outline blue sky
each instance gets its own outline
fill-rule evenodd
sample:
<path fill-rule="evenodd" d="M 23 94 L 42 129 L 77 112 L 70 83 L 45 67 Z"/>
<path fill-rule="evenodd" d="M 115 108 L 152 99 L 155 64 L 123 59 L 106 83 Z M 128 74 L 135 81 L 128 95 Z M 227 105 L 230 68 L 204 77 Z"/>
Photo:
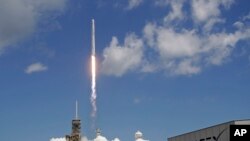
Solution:
<path fill-rule="evenodd" d="M 91 91 L 90 63 L 91 19 L 94 18 L 96 22 L 96 52 L 98 64 L 97 69 L 97 113 L 96 126 L 101 128 L 104 135 L 110 140 L 118 137 L 122 140 L 134 140 L 134 134 L 138 129 L 143 132 L 145 138 L 154 141 L 166 141 L 166 138 L 172 136 L 235 119 L 249 119 L 250 115 L 249 107 L 250 73 L 250 8 L 247 0 L 176 0 L 130 0 L 126 1 L 84 0 L 71 1 L 67 0 L 1 0 L 0 5 L 0 112 L 0 136 L 2 140 L 33 141 L 41 141 L 48 140 L 53 137 L 62 137 L 71 132 L 71 121 L 74 116 L 75 100 L 79 102 L 79 112 L 82 122 L 82 132 L 90 139 L 94 138 L 94 132 L 91 128 L 92 122 L 90 115 L 91 107 L 89 99 Z"/>

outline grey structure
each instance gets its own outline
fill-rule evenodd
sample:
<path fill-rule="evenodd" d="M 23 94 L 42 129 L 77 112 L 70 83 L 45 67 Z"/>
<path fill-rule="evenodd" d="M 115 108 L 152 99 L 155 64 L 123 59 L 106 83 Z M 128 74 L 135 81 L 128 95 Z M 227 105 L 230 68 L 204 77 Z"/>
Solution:
<path fill-rule="evenodd" d="M 230 141 L 230 125 L 250 125 L 250 119 L 246 120 L 237 120 L 224 123 L 209 127 L 195 131 L 172 137 L 168 138 L 168 141 Z"/>
<path fill-rule="evenodd" d="M 78 117 L 78 105 L 76 101 L 76 115 L 75 119 L 72 120 L 72 130 L 71 135 L 67 135 L 65 136 L 66 140 L 67 141 L 81 141 L 81 121 Z"/>

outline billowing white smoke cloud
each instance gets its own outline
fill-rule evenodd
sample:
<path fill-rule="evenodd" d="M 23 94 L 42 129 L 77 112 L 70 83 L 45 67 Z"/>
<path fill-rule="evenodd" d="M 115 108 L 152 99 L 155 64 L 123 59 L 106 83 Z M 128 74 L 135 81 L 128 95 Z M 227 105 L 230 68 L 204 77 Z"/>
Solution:
<path fill-rule="evenodd" d="M 148 141 L 150 140 L 146 140 L 139 138 L 141 139 L 137 139 L 134 141 Z"/>
<path fill-rule="evenodd" d="M 66 141 L 66 138 L 51 138 L 50 141 Z"/>
<path fill-rule="evenodd" d="M 100 135 L 96 137 L 93 141 L 108 141 L 106 138 L 106 137 Z"/>
<path fill-rule="evenodd" d="M 120 141 L 120 139 L 118 138 L 116 138 L 111 141 Z"/>
<path fill-rule="evenodd" d="M 64 137 L 60 138 L 51 138 L 50 141 L 66 141 L 66 138 Z M 81 141 L 88 141 L 87 136 L 86 138 L 85 136 L 81 138 Z"/>
<path fill-rule="evenodd" d="M 148 140 L 143 139 L 143 134 L 139 131 L 138 130 L 135 134 L 135 141 L 150 141 Z"/>
<path fill-rule="evenodd" d="M 187 1 L 183 0 L 173 1 L 157 0 L 159 2 L 171 5 L 171 12 L 163 19 L 164 23 L 148 22 L 143 29 L 143 37 L 137 37 L 129 42 L 125 42 L 124 45 L 118 45 L 118 38 L 113 38 L 109 46 L 105 48 L 103 53 L 104 59 L 102 64 L 103 72 L 108 75 L 120 76 L 132 70 L 144 72 L 150 72 L 163 71 L 170 75 L 191 75 L 199 73 L 206 67 L 216 65 L 222 65 L 229 57 L 239 41 L 245 41 L 250 39 L 250 27 L 243 22 L 250 19 L 243 18 L 243 20 L 234 22 L 236 23 L 231 26 L 236 27 L 233 32 L 231 29 L 230 32 L 225 29 L 220 30 L 222 31 L 214 30 L 215 24 L 223 25 L 224 18 L 223 20 L 220 8 L 223 7 L 228 10 L 234 1 L 232 0 L 197 0 Z M 184 13 L 189 11 L 183 11 L 182 7 L 185 3 L 191 6 L 189 12 L 193 15 L 189 17 L 193 22 L 193 28 L 185 28 L 185 26 L 178 26 L 184 23 L 183 17 Z M 128 47 L 128 44 L 134 44 L 134 47 Z M 174 21 L 180 24 L 170 24 Z M 128 35 L 125 40 L 129 37 Z"/>
<path fill-rule="evenodd" d="M 27 37 L 36 31 L 38 26 L 41 22 L 43 20 L 48 21 L 51 14 L 59 13 L 63 11 L 66 3 L 66 0 L 1 0 L 0 3 L 0 22 L 1 20 L 0 27 L 0 54 L 3 53 L 6 48 L 12 45 L 14 45 L 19 41 Z"/>
<path fill-rule="evenodd" d="M 87 140 L 89 139 L 85 136 L 84 135 L 81 139 L 81 141 L 108 141 L 106 137 L 102 136 L 100 132 L 98 133 L 97 134 L 96 138 L 92 140 Z M 150 141 L 148 140 L 143 139 L 143 134 L 139 131 L 138 130 L 135 134 L 135 141 Z M 63 138 L 51 138 L 50 141 L 66 141 L 66 138 L 62 137 Z M 120 139 L 116 137 L 117 138 L 115 138 L 111 141 L 120 141 Z"/>
<path fill-rule="evenodd" d="M 81 141 L 88 141 L 88 138 L 85 136 L 81 138 Z"/>

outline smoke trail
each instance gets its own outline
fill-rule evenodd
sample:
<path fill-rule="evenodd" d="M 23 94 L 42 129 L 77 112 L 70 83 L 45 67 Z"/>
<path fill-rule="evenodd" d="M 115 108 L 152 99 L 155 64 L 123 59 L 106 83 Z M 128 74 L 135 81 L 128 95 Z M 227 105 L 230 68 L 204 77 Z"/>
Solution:
<path fill-rule="evenodd" d="M 95 55 L 92 55 L 91 58 L 91 65 L 92 71 L 91 69 L 92 77 L 92 82 L 91 91 L 92 89 L 91 95 L 91 99 L 92 111 L 91 115 L 94 119 L 96 117 L 96 113 L 97 109 L 96 102 L 97 95 L 96 94 L 96 60 Z"/>

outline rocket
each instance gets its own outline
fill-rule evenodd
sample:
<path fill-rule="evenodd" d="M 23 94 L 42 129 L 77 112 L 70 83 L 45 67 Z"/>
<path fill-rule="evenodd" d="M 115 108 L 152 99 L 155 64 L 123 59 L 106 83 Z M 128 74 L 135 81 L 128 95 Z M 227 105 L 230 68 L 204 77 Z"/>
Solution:
<path fill-rule="evenodd" d="M 92 20 L 92 30 L 91 43 L 91 55 L 94 56 L 95 56 L 95 22 L 93 18 Z"/>
<path fill-rule="evenodd" d="M 91 116 L 94 117 L 96 116 L 97 107 L 96 104 L 96 97 L 97 99 L 96 90 L 96 65 L 95 50 L 95 23 L 93 18 L 92 21 L 92 28 L 91 43 L 91 73 L 92 78 L 91 91 L 92 89 L 91 96 L 91 100 L 92 108 L 93 108 Z"/>

